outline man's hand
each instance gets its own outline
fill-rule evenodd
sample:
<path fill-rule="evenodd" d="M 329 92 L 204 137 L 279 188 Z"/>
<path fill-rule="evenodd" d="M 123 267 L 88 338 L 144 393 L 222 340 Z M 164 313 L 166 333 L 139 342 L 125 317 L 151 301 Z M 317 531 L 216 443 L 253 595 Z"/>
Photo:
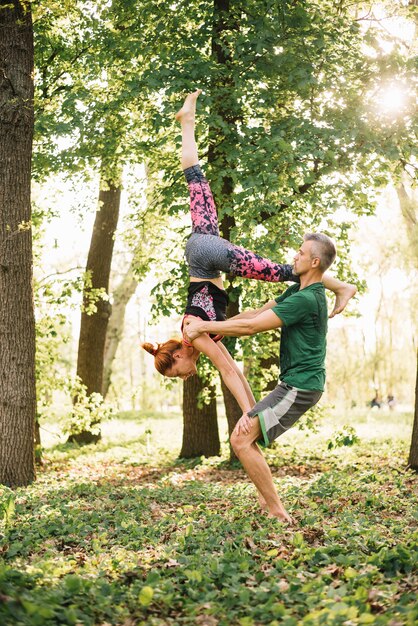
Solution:
<path fill-rule="evenodd" d="M 336 315 L 342 312 L 346 306 L 349 300 L 356 294 L 357 290 L 356 286 L 352 284 L 345 283 L 343 289 L 336 291 L 336 297 L 334 307 L 328 318 L 332 318 Z"/>
<path fill-rule="evenodd" d="M 183 329 L 186 336 L 189 341 L 192 341 L 198 337 L 204 332 L 202 329 L 204 322 L 197 319 L 192 319 L 186 318 Z"/>
<path fill-rule="evenodd" d="M 244 413 L 237 423 L 234 429 L 234 431 L 237 435 L 244 434 L 249 434 L 251 429 L 252 422 L 251 417 L 248 416 L 247 413 Z"/>

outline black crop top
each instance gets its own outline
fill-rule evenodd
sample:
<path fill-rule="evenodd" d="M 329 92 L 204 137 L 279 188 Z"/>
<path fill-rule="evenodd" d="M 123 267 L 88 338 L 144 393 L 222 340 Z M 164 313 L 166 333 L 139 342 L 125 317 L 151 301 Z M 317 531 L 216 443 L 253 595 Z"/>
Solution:
<path fill-rule="evenodd" d="M 206 321 L 224 321 L 226 318 L 226 310 L 228 302 L 228 296 L 225 290 L 219 288 L 213 283 L 209 281 L 190 282 L 188 289 L 188 293 L 187 304 L 185 310 L 185 315 L 194 315 Z"/>

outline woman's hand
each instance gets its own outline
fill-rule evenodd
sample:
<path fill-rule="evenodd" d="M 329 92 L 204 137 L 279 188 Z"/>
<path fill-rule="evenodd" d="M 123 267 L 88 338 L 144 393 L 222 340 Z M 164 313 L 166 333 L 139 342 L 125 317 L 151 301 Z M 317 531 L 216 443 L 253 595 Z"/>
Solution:
<path fill-rule="evenodd" d="M 234 429 L 237 435 L 244 434 L 249 434 L 250 432 L 252 422 L 251 417 L 249 417 L 247 413 L 244 413 L 237 423 Z"/>
<path fill-rule="evenodd" d="M 202 328 L 204 322 L 197 319 L 192 319 L 186 318 L 184 324 L 183 331 L 188 341 L 192 341 L 201 335 L 204 331 Z"/>

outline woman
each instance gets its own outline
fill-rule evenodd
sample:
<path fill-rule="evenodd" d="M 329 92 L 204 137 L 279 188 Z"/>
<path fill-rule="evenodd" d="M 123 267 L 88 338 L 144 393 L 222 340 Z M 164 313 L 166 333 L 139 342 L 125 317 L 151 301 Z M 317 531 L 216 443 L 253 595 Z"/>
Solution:
<path fill-rule="evenodd" d="M 292 265 L 280 265 L 235 245 L 220 237 L 216 209 L 210 187 L 199 166 L 197 147 L 195 140 L 195 117 L 196 101 L 201 89 L 187 96 L 176 116 L 182 127 L 182 149 L 181 164 L 189 187 L 192 224 L 192 233 L 186 245 L 186 258 L 189 268 L 190 281 L 185 316 L 193 316 L 209 321 L 225 321 L 228 297 L 223 288 L 221 271 L 237 276 L 270 282 L 297 280 L 292 274 Z M 243 412 L 249 411 L 256 402 L 245 378 L 237 365 L 221 342 L 222 337 L 204 334 L 192 341 L 172 339 L 162 344 L 145 343 L 141 346 L 155 357 L 155 367 L 163 375 L 170 377 L 179 377 L 185 380 L 196 373 L 196 363 L 201 353 L 205 354 L 220 372 L 224 382 L 235 397 Z M 341 311 L 349 299 L 357 291 L 354 287 L 330 277 L 326 277 L 323 283 L 337 294 L 337 301 L 332 316 Z"/>

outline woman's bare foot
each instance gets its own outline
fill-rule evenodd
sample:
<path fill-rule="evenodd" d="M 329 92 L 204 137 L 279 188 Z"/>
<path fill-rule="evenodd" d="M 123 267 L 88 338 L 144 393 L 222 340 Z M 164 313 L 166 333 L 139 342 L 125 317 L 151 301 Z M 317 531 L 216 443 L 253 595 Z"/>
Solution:
<path fill-rule="evenodd" d="M 194 120 L 196 107 L 196 101 L 198 97 L 202 92 L 201 88 L 196 90 L 196 91 L 187 95 L 181 108 L 175 115 L 175 119 L 180 122 L 191 119 L 190 121 Z"/>
<path fill-rule="evenodd" d="M 331 318 L 338 314 L 342 312 L 346 306 L 349 300 L 355 295 L 357 291 L 357 287 L 353 284 L 345 283 L 344 287 L 339 290 L 336 294 L 336 297 L 334 307 L 329 317 Z"/>

